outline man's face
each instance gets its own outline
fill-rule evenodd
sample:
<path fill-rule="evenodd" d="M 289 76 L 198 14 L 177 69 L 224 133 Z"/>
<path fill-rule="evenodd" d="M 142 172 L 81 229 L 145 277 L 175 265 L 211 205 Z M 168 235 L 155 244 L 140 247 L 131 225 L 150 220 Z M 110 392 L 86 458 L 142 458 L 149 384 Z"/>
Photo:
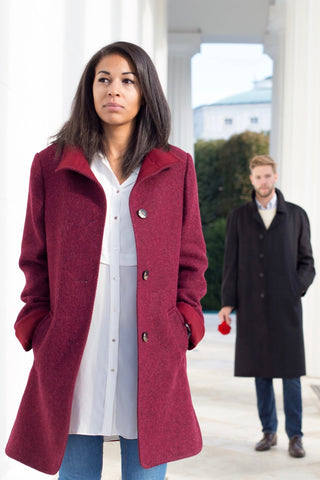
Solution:
<path fill-rule="evenodd" d="M 262 166 L 257 166 L 252 170 L 252 174 L 250 175 L 250 179 L 254 189 L 256 193 L 257 198 L 266 199 L 273 196 L 275 188 L 275 184 L 278 178 L 278 174 L 273 172 L 272 166 L 268 165 Z"/>

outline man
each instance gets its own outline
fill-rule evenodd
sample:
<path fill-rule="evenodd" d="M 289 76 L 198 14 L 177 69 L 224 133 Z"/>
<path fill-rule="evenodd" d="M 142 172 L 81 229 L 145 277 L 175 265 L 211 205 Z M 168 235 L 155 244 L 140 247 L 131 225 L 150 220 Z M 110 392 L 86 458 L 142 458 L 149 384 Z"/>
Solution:
<path fill-rule="evenodd" d="M 255 446 L 256 451 L 265 451 L 277 444 L 277 417 L 272 378 L 282 378 L 286 431 L 289 438 L 289 454 L 293 457 L 303 457 L 305 453 L 302 443 L 302 406 L 300 376 L 305 375 L 305 364 L 301 299 L 314 279 L 315 273 L 310 237 L 310 231 L 308 218 L 304 210 L 298 206 L 285 201 L 283 195 L 275 186 L 278 177 L 274 160 L 265 154 L 253 158 L 250 163 L 250 179 L 253 186 L 252 201 L 234 210 L 228 217 L 226 233 L 224 267 L 222 287 L 222 308 L 219 313 L 221 322 L 231 323 L 230 314 L 235 309 L 237 313 L 237 328 L 235 362 L 235 376 L 255 377 L 258 411 L 262 426 L 263 437 Z"/>

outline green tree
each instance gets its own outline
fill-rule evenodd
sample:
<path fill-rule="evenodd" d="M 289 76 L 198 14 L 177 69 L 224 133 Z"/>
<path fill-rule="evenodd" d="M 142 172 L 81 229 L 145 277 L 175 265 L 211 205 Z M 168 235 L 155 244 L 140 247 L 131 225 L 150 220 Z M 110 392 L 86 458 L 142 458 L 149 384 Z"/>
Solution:
<path fill-rule="evenodd" d="M 223 140 L 207 141 L 199 140 L 195 145 L 195 164 L 198 182 L 200 209 L 209 265 L 206 275 L 208 287 L 207 293 L 202 302 L 204 310 L 220 310 L 221 300 L 220 296 L 223 264 L 226 219 L 231 210 L 250 200 L 252 188 L 250 183 L 248 163 L 253 156 L 267 153 L 269 149 L 269 138 L 268 134 L 247 131 L 233 136 L 227 141 Z"/>
<path fill-rule="evenodd" d="M 208 261 L 209 265 L 205 275 L 207 282 L 207 295 L 203 298 L 202 303 L 204 310 L 219 310 L 221 305 L 221 287 L 223 264 L 224 248 L 224 244 L 226 223 L 226 219 L 222 218 L 216 220 L 209 226 L 205 227 L 204 234 L 206 241 Z"/>
<path fill-rule="evenodd" d="M 221 148 L 225 142 L 224 140 L 208 141 L 199 140 L 195 145 L 195 166 L 198 180 L 199 202 L 203 226 L 208 225 L 214 221 L 217 215 L 219 200 L 219 190 L 222 183 L 221 173 L 219 170 L 218 156 Z"/>
<path fill-rule="evenodd" d="M 229 140 L 222 145 L 219 151 L 218 160 L 219 165 L 217 167 L 222 181 L 220 188 L 218 211 L 216 213 L 217 217 L 226 217 L 230 211 L 251 199 L 251 193 L 252 189 L 249 177 L 249 169 L 248 165 L 251 158 L 256 155 L 265 154 L 269 151 L 269 138 L 267 134 L 247 131 L 246 132 L 232 136 Z"/>

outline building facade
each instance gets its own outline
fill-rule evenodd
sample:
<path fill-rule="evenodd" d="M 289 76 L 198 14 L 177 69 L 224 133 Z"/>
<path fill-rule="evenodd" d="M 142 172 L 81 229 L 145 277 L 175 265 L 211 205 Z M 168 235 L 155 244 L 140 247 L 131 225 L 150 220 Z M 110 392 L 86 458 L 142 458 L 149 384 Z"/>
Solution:
<path fill-rule="evenodd" d="M 253 89 L 247 92 L 240 93 L 220 100 L 210 105 L 204 105 L 197 107 L 193 110 L 193 121 L 194 137 L 195 141 L 200 139 L 205 140 L 228 139 L 231 136 L 249 130 L 255 132 L 270 132 L 271 128 L 272 100 L 272 78 L 267 79 L 255 82 Z"/>

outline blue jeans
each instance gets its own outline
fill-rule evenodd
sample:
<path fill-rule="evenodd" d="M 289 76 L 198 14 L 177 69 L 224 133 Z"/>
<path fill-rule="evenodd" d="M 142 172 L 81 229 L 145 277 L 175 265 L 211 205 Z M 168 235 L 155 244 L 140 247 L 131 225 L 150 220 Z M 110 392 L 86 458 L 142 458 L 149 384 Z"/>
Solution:
<path fill-rule="evenodd" d="M 288 437 L 291 438 L 296 435 L 301 436 L 303 435 L 301 430 L 302 426 L 302 409 L 301 386 L 300 378 L 283 378 L 283 398 L 285 418 L 285 427 Z M 259 416 L 262 426 L 262 431 L 265 433 L 276 433 L 278 424 L 276 409 L 276 405 L 272 378 L 256 378 L 255 381 L 257 397 L 257 403 Z"/>
<path fill-rule="evenodd" d="M 69 435 L 66 449 L 61 467 L 60 467 L 58 480 L 100 480 L 102 471 L 103 461 L 103 436 L 73 435 Z M 138 453 L 138 444 L 137 440 L 130 440 L 120 437 L 122 479 L 127 480 L 164 480 L 166 472 L 167 464 L 163 464 L 149 469 L 144 469 L 140 464 Z"/>

